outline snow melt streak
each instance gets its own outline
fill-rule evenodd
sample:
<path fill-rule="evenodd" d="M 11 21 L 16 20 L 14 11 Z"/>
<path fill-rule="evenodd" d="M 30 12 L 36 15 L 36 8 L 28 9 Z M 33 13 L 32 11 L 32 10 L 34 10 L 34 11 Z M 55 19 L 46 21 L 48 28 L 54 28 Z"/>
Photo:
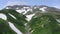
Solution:
<path fill-rule="evenodd" d="M 18 34 L 22 34 L 14 25 L 13 23 L 9 22 L 8 23 L 12 30 L 13 30 Z M 5 19 L 3 20 L 7 20 L 7 19 L 6 15 L 2 14 L 0 14 L 0 18 Z"/>

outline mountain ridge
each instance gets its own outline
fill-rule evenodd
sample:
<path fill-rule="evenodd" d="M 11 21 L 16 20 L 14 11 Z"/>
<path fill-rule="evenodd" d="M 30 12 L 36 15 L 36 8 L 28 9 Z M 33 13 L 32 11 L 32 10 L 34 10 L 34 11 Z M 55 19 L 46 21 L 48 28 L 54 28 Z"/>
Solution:
<path fill-rule="evenodd" d="M 56 13 L 60 15 L 60 9 L 54 7 L 50 7 L 45 5 L 37 5 L 33 6 L 25 5 L 14 5 L 12 6 L 8 6 L 4 8 L 7 9 L 11 9 L 16 10 L 16 11 L 25 15 L 27 15 L 32 14 L 37 12 L 46 13 L 53 13 L 51 14 L 55 13 L 56 15 Z"/>

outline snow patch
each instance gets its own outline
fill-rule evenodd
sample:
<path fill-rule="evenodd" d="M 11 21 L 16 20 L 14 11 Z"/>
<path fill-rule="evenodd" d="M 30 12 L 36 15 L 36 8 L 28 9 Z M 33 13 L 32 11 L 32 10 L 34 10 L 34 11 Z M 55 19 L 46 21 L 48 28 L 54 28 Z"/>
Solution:
<path fill-rule="evenodd" d="M 24 9 L 28 9 L 30 7 L 23 7 Z"/>
<path fill-rule="evenodd" d="M 13 23 L 9 22 L 8 21 L 10 28 L 11 26 L 12 31 L 13 30 L 18 34 L 22 34 L 22 32 L 17 29 L 14 25 Z"/>
<path fill-rule="evenodd" d="M 23 10 L 15 10 L 18 12 L 24 14 L 25 14 L 29 11 Z M 22 13 L 23 12 L 25 13 Z"/>
<path fill-rule="evenodd" d="M 21 13 L 25 11 L 26 10 L 15 10 L 19 13 Z"/>
<path fill-rule="evenodd" d="M 29 14 L 31 15 L 26 15 L 27 18 L 25 19 L 28 21 L 32 20 L 30 19 L 36 14 Z"/>
<path fill-rule="evenodd" d="M 6 9 L 9 9 L 7 6 Z"/>
<path fill-rule="evenodd" d="M 47 8 L 48 7 L 43 7 L 38 10 L 42 10 L 42 12 L 46 12 L 45 8 L 46 10 Z"/>
<path fill-rule="evenodd" d="M 35 31 L 33 30 L 32 30 L 31 33 Z"/>
<path fill-rule="evenodd" d="M 35 10 L 37 7 L 34 7 Z"/>
<path fill-rule="evenodd" d="M 32 11 L 32 9 L 28 9 L 27 11 Z"/>
<path fill-rule="evenodd" d="M 3 20 L 7 20 L 6 14 L 5 16 L 4 14 L 0 13 L 0 18 L 5 19 Z"/>
<path fill-rule="evenodd" d="M 29 11 L 31 11 L 33 10 L 29 7 L 24 7 L 18 10 L 15 10 L 20 13 L 25 14 Z"/>
<path fill-rule="evenodd" d="M 9 15 L 15 19 L 16 19 L 16 17 L 9 13 L 8 12 Z"/>
<path fill-rule="evenodd" d="M 60 20 L 59 19 L 55 19 L 59 22 L 60 24 Z"/>
<path fill-rule="evenodd" d="M 23 24 L 26 26 L 27 24 L 28 23 Z"/>
<path fill-rule="evenodd" d="M 18 7 L 15 9 L 20 9 Z"/>
<path fill-rule="evenodd" d="M 22 14 L 25 14 L 29 11 L 26 11 Z"/>

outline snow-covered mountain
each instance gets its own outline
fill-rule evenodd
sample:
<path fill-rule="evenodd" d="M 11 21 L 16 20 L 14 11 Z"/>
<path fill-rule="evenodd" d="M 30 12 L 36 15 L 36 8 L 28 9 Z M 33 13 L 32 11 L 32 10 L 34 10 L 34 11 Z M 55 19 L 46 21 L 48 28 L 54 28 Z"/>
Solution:
<path fill-rule="evenodd" d="M 20 13 L 25 14 L 30 14 L 38 12 L 44 13 L 48 12 L 49 13 L 53 13 L 51 12 L 55 13 L 59 13 L 58 14 L 60 13 L 60 9 L 53 7 L 49 7 L 45 5 L 35 6 L 23 5 L 14 5 L 12 6 L 8 6 L 4 9 L 13 9 Z"/>
<path fill-rule="evenodd" d="M 15 10 L 20 13 L 21 13 L 26 16 L 28 19 L 26 20 L 30 20 L 32 18 L 32 14 L 34 17 L 34 15 L 38 15 L 40 13 L 46 13 L 50 14 L 59 15 L 60 17 L 60 9 L 54 7 L 50 7 L 45 5 L 36 6 L 38 5 L 33 6 L 25 5 L 15 5 L 11 6 L 4 7 L 6 8 L 4 9 L 11 9 Z M 28 15 L 30 17 L 27 17 Z"/>

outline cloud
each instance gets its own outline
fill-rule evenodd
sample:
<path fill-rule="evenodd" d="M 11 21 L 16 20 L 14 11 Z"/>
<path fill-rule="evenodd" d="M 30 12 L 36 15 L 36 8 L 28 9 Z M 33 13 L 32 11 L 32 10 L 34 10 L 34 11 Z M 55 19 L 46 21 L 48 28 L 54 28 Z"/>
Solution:
<path fill-rule="evenodd" d="M 10 6 L 15 5 L 25 5 L 27 3 L 23 2 L 17 1 L 12 2 L 14 1 L 10 1 L 6 4 L 8 5 L 12 5 Z"/>
<path fill-rule="evenodd" d="M 22 2 L 17 1 L 13 2 L 8 2 L 7 5 L 24 5 L 26 3 Z"/>
<path fill-rule="evenodd" d="M 9 1 L 5 4 L 4 8 L 7 6 L 19 5 L 27 5 L 27 3 L 19 1 Z"/>
<path fill-rule="evenodd" d="M 58 5 L 56 5 L 54 6 L 53 7 L 60 9 L 60 6 Z"/>

